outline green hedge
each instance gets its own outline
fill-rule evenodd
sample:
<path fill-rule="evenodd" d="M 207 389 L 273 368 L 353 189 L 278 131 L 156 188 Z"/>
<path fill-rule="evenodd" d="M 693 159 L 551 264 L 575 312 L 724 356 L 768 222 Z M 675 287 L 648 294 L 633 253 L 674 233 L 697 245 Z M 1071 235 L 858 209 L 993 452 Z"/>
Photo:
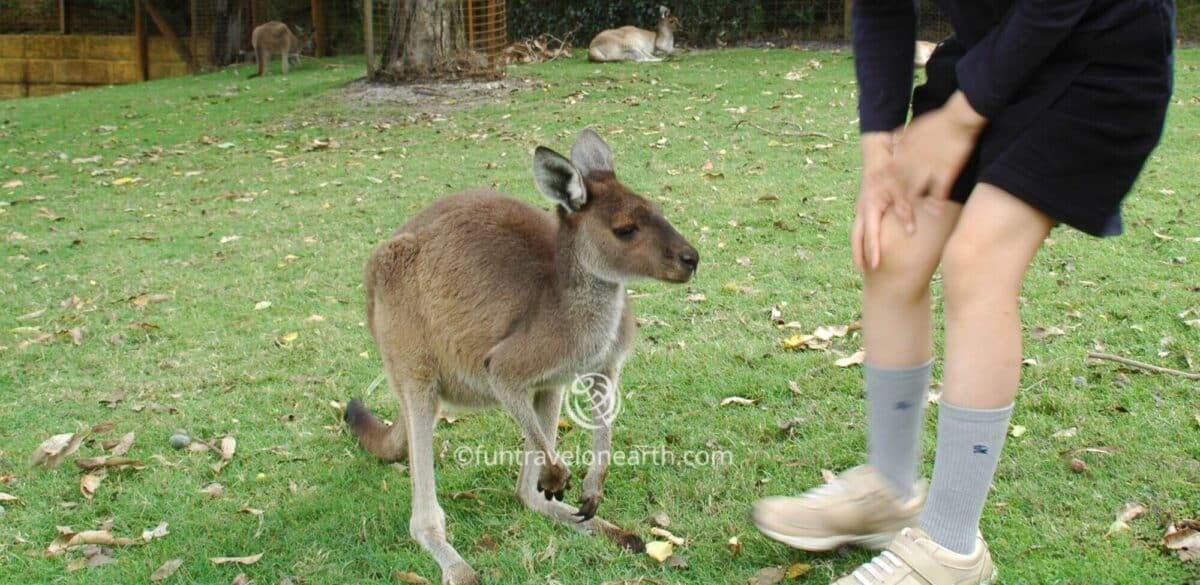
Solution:
<path fill-rule="evenodd" d="M 807 1 L 767 0 L 756 2 L 730 2 L 722 0 L 691 0 L 682 5 L 666 3 L 682 21 L 684 30 L 677 36 L 692 45 L 709 46 L 720 43 L 747 40 L 784 30 L 797 31 L 835 38 L 841 37 L 842 0 Z M 592 37 L 601 30 L 630 24 L 651 30 L 659 19 L 657 2 L 642 0 L 615 0 L 603 2 L 529 0 L 507 0 L 509 39 L 523 39 L 549 33 L 560 37 L 567 32 L 576 29 L 576 46 L 586 46 Z"/>
<path fill-rule="evenodd" d="M 845 41 L 843 0 L 764 0 L 735 2 L 711 0 L 691 0 L 687 3 L 671 2 L 666 3 L 681 19 L 685 30 L 677 37 L 691 46 L 712 46 L 720 44 L 763 39 L 778 40 L 783 39 Z M 651 30 L 658 20 L 658 2 L 643 0 L 612 0 L 604 2 L 572 0 L 507 0 L 508 32 L 511 41 L 548 33 L 559 37 L 576 28 L 575 46 L 586 46 L 594 35 L 601 30 L 631 24 Z M 1177 0 L 1177 29 L 1182 40 L 1200 42 L 1200 0 Z M 929 0 L 917 0 L 921 7 L 921 39 L 937 40 L 949 32 L 948 24 Z"/>

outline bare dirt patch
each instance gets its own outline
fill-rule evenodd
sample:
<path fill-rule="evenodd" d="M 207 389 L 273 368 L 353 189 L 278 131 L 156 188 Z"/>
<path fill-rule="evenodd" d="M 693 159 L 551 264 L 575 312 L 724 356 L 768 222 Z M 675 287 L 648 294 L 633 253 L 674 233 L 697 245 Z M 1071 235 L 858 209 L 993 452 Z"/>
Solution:
<path fill-rule="evenodd" d="M 343 90 L 345 97 L 353 107 L 369 108 L 385 105 L 399 105 L 411 107 L 414 112 L 431 115 L 441 115 L 456 110 L 502 101 L 514 93 L 537 85 L 533 80 L 511 77 L 499 80 L 486 80 L 431 81 L 396 84 L 371 82 L 365 79 L 355 80 L 346 85 Z"/>

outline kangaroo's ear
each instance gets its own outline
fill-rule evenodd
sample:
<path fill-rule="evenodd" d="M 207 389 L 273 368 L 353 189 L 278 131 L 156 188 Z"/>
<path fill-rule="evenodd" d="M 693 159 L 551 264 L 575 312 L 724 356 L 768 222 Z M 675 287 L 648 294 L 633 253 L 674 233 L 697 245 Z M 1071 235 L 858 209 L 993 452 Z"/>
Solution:
<path fill-rule="evenodd" d="M 670 12 L 669 8 L 664 5 L 660 5 L 659 7 L 660 13 L 661 18 L 666 18 L 670 13 Z"/>
<path fill-rule="evenodd" d="M 576 212 L 587 203 L 587 193 L 579 170 L 568 159 L 548 148 L 537 146 L 534 155 L 534 176 L 536 185 L 545 196 L 570 212 Z"/>
<path fill-rule="evenodd" d="M 577 169 L 585 176 L 589 175 L 594 172 L 600 172 L 615 173 L 612 153 L 607 145 L 592 129 L 584 129 L 576 140 L 571 150 L 571 159 Z"/>

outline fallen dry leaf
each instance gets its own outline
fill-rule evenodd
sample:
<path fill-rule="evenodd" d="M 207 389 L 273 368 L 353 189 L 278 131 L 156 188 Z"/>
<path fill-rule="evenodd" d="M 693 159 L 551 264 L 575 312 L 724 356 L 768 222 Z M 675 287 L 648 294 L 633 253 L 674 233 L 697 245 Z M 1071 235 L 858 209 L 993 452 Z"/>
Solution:
<path fill-rule="evenodd" d="M 199 493 L 206 495 L 211 499 L 216 499 L 221 497 L 224 493 L 224 488 L 221 484 L 214 482 L 207 484 L 198 490 Z"/>
<path fill-rule="evenodd" d="M 1027 432 L 1027 428 L 1022 425 L 1013 425 L 1010 431 L 1010 435 L 1015 438 L 1023 436 Z"/>
<path fill-rule="evenodd" d="M 1163 547 L 1176 552 L 1182 562 L 1191 562 L 1200 559 L 1200 521 L 1186 519 L 1170 525 L 1162 541 Z"/>
<path fill-rule="evenodd" d="M 1078 431 L 1077 427 L 1070 427 L 1070 428 L 1059 430 L 1052 434 L 1052 438 L 1070 438 L 1076 436 Z"/>
<path fill-rule="evenodd" d="M 792 580 L 797 579 L 807 574 L 812 568 L 810 564 L 804 563 L 795 563 L 787 568 L 785 575 L 787 579 Z"/>
<path fill-rule="evenodd" d="M 43 207 L 37 209 L 38 214 L 52 222 L 57 221 L 64 219 L 62 216 L 60 216 L 47 208 Z"/>
<path fill-rule="evenodd" d="M 123 435 L 119 442 L 112 448 L 110 456 L 114 457 L 119 457 L 125 455 L 131 447 L 135 439 L 135 432 L 130 432 L 124 435 Z"/>
<path fill-rule="evenodd" d="M 1050 337 L 1057 336 L 1061 336 L 1066 334 L 1065 330 L 1056 326 L 1049 327 L 1036 327 L 1030 331 L 1030 337 L 1035 340 L 1043 340 Z"/>
<path fill-rule="evenodd" d="M 747 582 L 747 585 L 774 585 L 783 580 L 786 575 L 786 570 L 782 567 L 769 567 L 758 570 Z"/>
<path fill-rule="evenodd" d="M 109 408 L 116 408 L 118 403 L 125 399 L 126 395 L 126 391 L 122 389 L 114 392 L 108 396 L 98 401 Z"/>
<path fill-rule="evenodd" d="M 72 572 L 83 569 L 92 569 L 97 567 L 116 563 L 116 560 L 106 555 L 97 547 L 87 550 L 83 558 L 76 559 L 67 565 L 66 570 Z"/>
<path fill-rule="evenodd" d="M 726 406 L 731 404 L 744 405 L 752 405 L 756 403 L 758 399 L 750 399 L 738 396 L 726 397 L 721 401 L 720 406 Z"/>
<path fill-rule="evenodd" d="M 431 583 L 428 580 L 414 573 L 395 570 L 391 573 L 393 577 L 402 583 L 417 585 L 423 585 Z"/>
<path fill-rule="evenodd" d="M 657 512 L 646 520 L 653 526 L 661 528 L 670 528 L 671 520 L 668 514 L 664 512 Z"/>
<path fill-rule="evenodd" d="M 31 456 L 30 467 L 42 466 L 48 468 L 57 467 L 63 459 L 77 451 L 84 438 L 88 435 L 85 431 L 80 433 L 67 433 L 56 435 L 46 440 L 39 445 Z"/>
<path fill-rule="evenodd" d="M 142 470 L 147 466 L 141 461 L 126 457 L 112 456 L 100 456 L 102 457 L 84 458 L 76 459 L 74 463 L 76 467 L 83 471 L 91 471 L 97 469 L 104 468 L 118 470 L 123 470 L 127 469 Z"/>
<path fill-rule="evenodd" d="M 220 460 L 212 466 L 215 473 L 220 473 L 223 468 L 230 462 L 236 449 L 236 439 L 230 436 L 224 436 L 220 441 Z"/>
<path fill-rule="evenodd" d="M 820 326 L 815 329 L 813 333 L 813 336 L 823 341 L 828 341 L 836 337 L 844 337 L 850 329 L 850 327 L 845 325 L 841 325 L 837 326 Z"/>
<path fill-rule="evenodd" d="M 84 531 L 76 533 L 69 527 L 57 526 L 58 535 L 50 544 L 43 554 L 45 556 L 53 556 L 88 545 L 115 546 L 128 546 L 141 544 L 141 541 L 125 538 L 116 537 L 108 530 L 96 530 Z"/>
<path fill-rule="evenodd" d="M 1140 504 L 1134 502 L 1130 502 L 1122 506 L 1118 512 L 1117 516 L 1117 520 L 1128 522 L 1133 520 L 1147 512 L 1146 508 Z"/>
<path fill-rule="evenodd" d="M 169 534 L 167 522 L 160 522 L 155 528 L 143 531 L 142 536 L 143 541 L 148 542 L 156 538 L 162 538 Z"/>
<path fill-rule="evenodd" d="M 684 546 L 686 543 L 685 539 L 681 538 L 662 528 L 655 527 L 650 529 L 650 534 L 656 536 L 665 540 L 676 546 Z"/>
<path fill-rule="evenodd" d="M 248 576 L 244 573 L 239 573 L 232 582 L 232 585 L 249 585 L 251 581 Z"/>
<path fill-rule="evenodd" d="M 1110 536 L 1115 533 L 1130 530 L 1129 522 L 1145 513 L 1147 511 L 1145 507 L 1137 503 L 1131 502 L 1122 506 L 1118 511 L 1116 518 L 1106 532 L 1106 536 Z"/>
<path fill-rule="evenodd" d="M 741 549 L 741 544 L 737 536 L 734 536 L 729 538 L 727 542 L 727 546 L 731 554 L 731 558 L 736 558 L 740 555 Z"/>
<path fill-rule="evenodd" d="M 215 557 L 208 559 L 213 563 L 218 565 L 229 564 L 251 565 L 259 561 L 262 557 L 264 553 L 257 553 L 259 554 L 241 557 Z"/>
<path fill-rule="evenodd" d="M 19 498 L 8 493 L 0 492 L 0 502 L 15 502 L 19 501 Z"/>
<path fill-rule="evenodd" d="M 815 349 L 809 345 L 815 338 L 814 336 L 797 334 L 780 341 L 782 348 L 788 350 L 811 349 Z"/>
<path fill-rule="evenodd" d="M 238 510 L 238 513 L 250 514 L 256 517 L 258 522 L 258 528 L 254 536 L 256 539 L 260 537 L 264 526 L 264 511 L 256 508 L 245 507 Z"/>
<path fill-rule="evenodd" d="M 73 344 L 77 346 L 82 345 L 84 338 L 84 333 L 83 329 L 79 327 L 75 327 L 68 331 L 71 338 Z"/>
<path fill-rule="evenodd" d="M 86 499 L 91 500 L 104 477 L 103 472 L 97 474 L 89 473 L 84 475 L 80 481 L 80 491 Z"/>
<path fill-rule="evenodd" d="M 673 546 L 670 542 L 662 541 L 653 541 L 645 544 L 646 553 L 649 557 L 660 563 L 661 563 L 673 555 Z"/>
<path fill-rule="evenodd" d="M 865 360 L 865 351 L 859 350 L 852 355 L 835 361 L 835 366 L 843 368 L 850 367 L 850 366 L 863 364 Z"/>
<path fill-rule="evenodd" d="M 167 561 L 152 573 L 149 581 L 156 582 L 162 581 L 172 576 L 180 567 L 183 561 L 180 559 L 173 559 Z"/>

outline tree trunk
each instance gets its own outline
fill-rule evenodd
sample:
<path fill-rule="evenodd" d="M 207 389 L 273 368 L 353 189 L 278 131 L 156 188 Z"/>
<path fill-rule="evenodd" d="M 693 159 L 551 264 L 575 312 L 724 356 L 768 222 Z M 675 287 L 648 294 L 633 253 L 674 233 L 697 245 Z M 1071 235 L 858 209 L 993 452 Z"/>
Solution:
<path fill-rule="evenodd" d="M 386 65 L 380 69 L 394 77 L 405 78 L 423 77 L 430 75 L 454 73 L 458 63 L 467 62 L 470 53 L 466 38 L 466 17 L 461 0 L 389 0 L 388 17 L 389 28 L 384 45 L 383 61 Z"/>

